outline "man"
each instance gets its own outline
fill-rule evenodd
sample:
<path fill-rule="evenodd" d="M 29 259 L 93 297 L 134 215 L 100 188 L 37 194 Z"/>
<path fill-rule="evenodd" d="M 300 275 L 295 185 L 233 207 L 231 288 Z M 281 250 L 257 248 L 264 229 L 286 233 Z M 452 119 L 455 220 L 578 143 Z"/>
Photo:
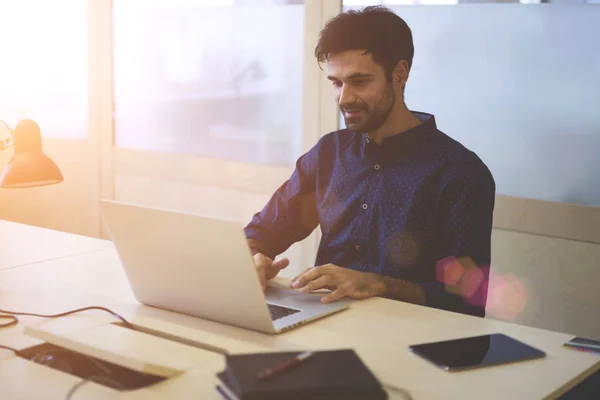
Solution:
<path fill-rule="evenodd" d="M 379 296 L 484 317 L 489 273 L 492 220 L 495 192 L 493 176 L 478 156 L 437 129 L 433 115 L 409 111 L 404 102 L 404 89 L 409 75 L 414 51 L 411 30 L 401 18 L 383 7 L 368 7 L 363 10 L 343 13 L 330 20 L 322 30 L 315 52 L 318 63 L 324 63 L 347 128 L 327 134 L 310 150 L 298 159 L 294 173 L 274 194 L 263 210 L 255 215 L 245 230 L 263 286 L 290 262 L 286 259 L 273 260 L 292 244 L 305 238 L 320 224 L 322 235 L 315 265 L 292 280 L 291 287 L 307 292 L 324 288 L 332 291 L 321 300 L 327 303 L 346 296 L 357 299 Z"/>

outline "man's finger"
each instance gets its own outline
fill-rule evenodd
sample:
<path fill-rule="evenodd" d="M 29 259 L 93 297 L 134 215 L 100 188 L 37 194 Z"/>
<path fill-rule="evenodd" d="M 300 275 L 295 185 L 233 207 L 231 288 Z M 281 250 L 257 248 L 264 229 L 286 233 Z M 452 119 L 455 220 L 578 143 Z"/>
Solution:
<path fill-rule="evenodd" d="M 289 264 L 290 263 L 288 258 L 285 258 L 281 259 L 274 261 L 271 265 L 273 268 L 282 269 L 286 268 Z"/>
<path fill-rule="evenodd" d="M 260 253 L 256 253 L 253 257 L 256 269 L 263 291 L 266 291 L 267 286 L 266 281 L 266 269 L 272 264 L 272 260 L 266 256 Z"/>
<path fill-rule="evenodd" d="M 272 261 L 270 258 L 261 253 L 258 253 L 253 256 L 253 258 L 256 268 L 265 268 L 271 265 Z"/>
<path fill-rule="evenodd" d="M 266 280 L 265 273 L 264 269 L 257 268 L 257 274 L 259 278 L 259 280 L 263 290 L 263 293 L 266 289 Z"/>
<path fill-rule="evenodd" d="M 292 282 L 292 288 L 298 289 L 306 286 L 309 282 L 318 278 L 322 275 L 326 273 L 325 267 L 314 267 L 309 269 L 295 278 Z"/>
<path fill-rule="evenodd" d="M 330 285 L 332 285 L 332 280 L 333 280 L 331 275 L 323 275 L 318 278 L 309 282 L 306 286 L 305 286 L 300 290 L 304 293 L 309 293 L 313 291 L 325 288 Z"/>
<path fill-rule="evenodd" d="M 332 293 L 322 297 L 321 300 L 322 303 L 330 303 L 346 296 L 346 291 L 343 289 L 338 289 L 332 292 Z"/>
<path fill-rule="evenodd" d="M 296 282 L 300 276 L 301 276 L 308 271 L 314 267 L 310 267 L 312 268 L 307 268 L 305 269 L 294 278 L 290 281 L 289 286 L 291 289 L 293 286 Z"/>
<path fill-rule="evenodd" d="M 280 260 L 274 261 L 268 265 L 265 269 L 265 273 L 266 279 L 267 280 L 273 279 L 280 271 L 282 269 L 286 268 L 289 264 L 289 260 L 286 258 Z"/>

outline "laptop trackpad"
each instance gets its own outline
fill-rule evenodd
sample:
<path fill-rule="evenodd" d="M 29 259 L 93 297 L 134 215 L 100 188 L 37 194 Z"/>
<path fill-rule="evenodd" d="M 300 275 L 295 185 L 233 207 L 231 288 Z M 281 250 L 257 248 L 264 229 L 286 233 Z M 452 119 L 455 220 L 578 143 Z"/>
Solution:
<path fill-rule="evenodd" d="M 318 305 L 323 305 L 320 301 L 321 296 L 314 294 L 305 294 L 291 289 L 269 286 L 265 292 L 265 295 L 267 302 L 284 305 L 290 307 L 302 309 L 309 306 L 314 307 Z"/>

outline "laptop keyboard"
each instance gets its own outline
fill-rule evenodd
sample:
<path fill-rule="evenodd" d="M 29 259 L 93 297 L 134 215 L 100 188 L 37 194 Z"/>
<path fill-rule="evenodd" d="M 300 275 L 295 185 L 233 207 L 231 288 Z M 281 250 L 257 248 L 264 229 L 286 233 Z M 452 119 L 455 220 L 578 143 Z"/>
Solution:
<path fill-rule="evenodd" d="M 301 311 L 296 309 L 295 309 L 276 305 L 268 303 L 267 303 L 270 314 L 273 321 L 287 316 L 296 313 Z"/>

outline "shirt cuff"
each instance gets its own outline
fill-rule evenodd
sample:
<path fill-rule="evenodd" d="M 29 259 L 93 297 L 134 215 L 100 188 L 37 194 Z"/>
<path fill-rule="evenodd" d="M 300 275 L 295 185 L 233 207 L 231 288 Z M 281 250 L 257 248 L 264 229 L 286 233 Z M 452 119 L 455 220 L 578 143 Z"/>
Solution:
<path fill-rule="evenodd" d="M 259 252 L 272 259 L 276 256 L 268 246 L 267 243 L 269 243 L 269 239 L 262 235 L 260 233 L 257 229 L 251 227 L 247 227 L 243 229 L 247 240 L 253 240 L 257 242 L 256 245 L 251 245 L 249 242 L 249 246 L 256 252 Z"/>
<path fill-rule="evenodd" d="M 424 291 L 426 296 L 425 305 L 431 307 L 448 311 L 456 312 L 481 317 L 485 317 L 485 307 L 481 307 L 469 304 L 459 295 L 447 292 L 444 284 L 436 281 L 432 281 L 430 282 L 419 282 Z"/>

